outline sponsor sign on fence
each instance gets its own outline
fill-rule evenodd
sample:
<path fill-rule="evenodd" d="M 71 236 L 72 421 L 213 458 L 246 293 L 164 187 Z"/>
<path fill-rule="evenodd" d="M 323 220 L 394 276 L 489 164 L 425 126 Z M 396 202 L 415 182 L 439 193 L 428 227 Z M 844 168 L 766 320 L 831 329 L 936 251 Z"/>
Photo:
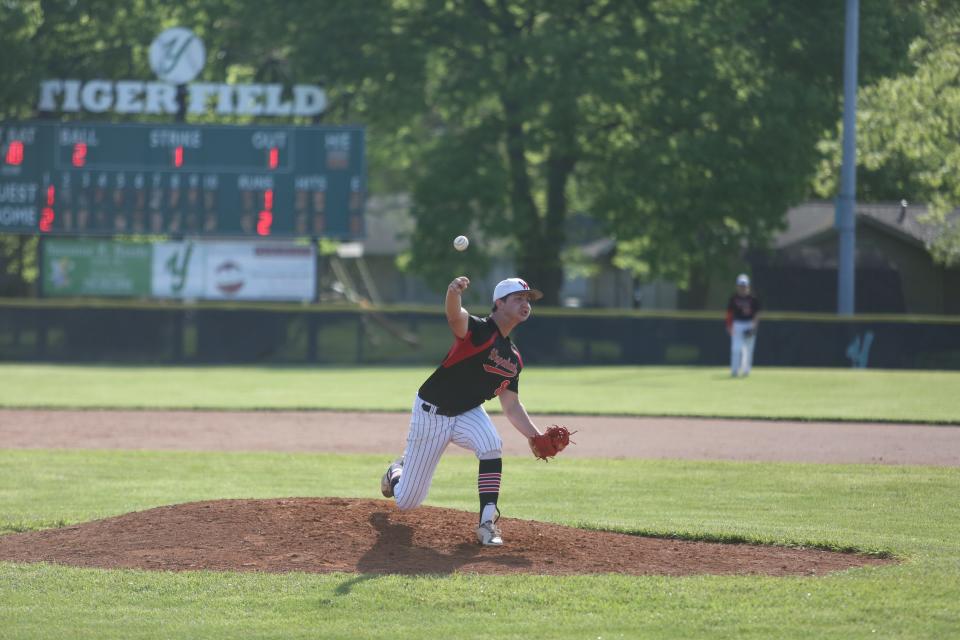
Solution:
<path fill-rule="evenodd" d="M 316 251 L 313 245 L 282 241 L 222 241 L 190 240 L 174 242 L 144 243 L 102 239 L 71 239 L 49 238 L 44 242 L 43 260 L 44 270 L 42 294 L 46 296 L 109 296 L 171 298 L 178 299 L 308 301 L 314 300 L 316 281 Z"/>
<path fill-rule="evenodd" d="M 154 246 L 153 267 L 153 296 L 164 298 L 189 298 L 219 300 L 311 300 L 315 297 L 316 253 L 313 245 L 298 245 L 291 242 L 225 242 L 186 241 L 161 243 Z"/>
<path fill-rule="evenodd" d="M 151 245 L 146 243 L 116 242 L 105 240 L 79 239 L 50 239 L 44 244 L 42 292 L 44 296 L 123 296 L 128 297 L 149 296 L 151 285 Z"/>

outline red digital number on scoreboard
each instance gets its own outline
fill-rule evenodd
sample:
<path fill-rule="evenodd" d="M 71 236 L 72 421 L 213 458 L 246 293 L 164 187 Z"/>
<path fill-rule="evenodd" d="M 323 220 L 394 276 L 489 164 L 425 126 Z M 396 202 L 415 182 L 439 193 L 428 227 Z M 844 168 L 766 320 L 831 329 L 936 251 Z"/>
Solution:
<path fill-rule="evenodd" d="M 24 155 L 24 151 L 23 142 L 20 140 L 14 140 L 10 142 L 5 155 L 5 162 L 7 165 L 18 166 L 22 164 Z"/>
<path fill-rule="evenodd" d="M 86 143 L 82 142 L 74 143 L 71 161 L 73 166 L 79 168 L 85 166 L 86 162 L 88 148 Z"/>
<path fill-rule="evenodd" d="M 272 189 L 267 189 L 264 193 L 264 209 L 259 213 L 256 228 L 258 235 L 265 236 L 270 236 L 273 219 L 272 209 L 273 207 L 273 197 L 274 193 Z"/>
<path fill-rule="evenodd" d="M 46 198 L 46 206 L 42 208 L 39 227 L 42 232 L 50 232 L 55 218 L 54 206 L 55 200 L 55 189 L 54 185 L 49 185 L 47 189 Z"/>

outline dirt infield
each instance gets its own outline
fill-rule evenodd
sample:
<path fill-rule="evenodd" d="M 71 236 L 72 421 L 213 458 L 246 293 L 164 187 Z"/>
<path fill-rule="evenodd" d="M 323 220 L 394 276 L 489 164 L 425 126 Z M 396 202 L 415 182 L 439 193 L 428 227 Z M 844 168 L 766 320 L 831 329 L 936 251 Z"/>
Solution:
<path fill-rule="evenodd" d="M 502 548 L 480 548 L 472 538 L 477 514 L 430 507 L 400 513 L 389 500 L 291 498 L 266 500 L 225 500 L 167 506 L 70 527 L 0 536 L 0 560 L 27 562 L 45 561 L 87 567 L 175 570 L 285 571 L 426 574 L 445 574 L 453 572 L 558 574 L 605 573 L 676 575 L 713 574 L 816 575 L 891 560 L 811 549 L 682 541 L 574 529 L 546 523 L 505 518 L 501 522 L 506 542 Z M 408 418 L 407 414 L 309 412 L 69 411 L 0 410 L 0 442 L 4 448 L 61 448 L 378 453 L 393 457 L 402 451 Z M 775 422 L 563 416 L 537 417 L 541 426 L 554 422 L 577 428 L 576 442 L 563 455 L 588 457 L 960 465 L 960 428 L 916 425 Z M 509 455 L 529 455 L 525 441 L 499 416 L 494 417 Z M 450 453 L 470 454 L 451 446 Z"/>
<path fill-rule="evenodd" d="M 914 464 L 960 466 L 960 427 L 892 424 L 776 422 L 738 420 L 537 415 L 535 419 L 542 426 L 555 422 L 578 430 L 575 446 L 568 447 L 563 456 L 662 459 L 733 460 L 833 463 Z M 49 448 L 376 453 L 392 457 L 401 454 L 410 415 L 403 413 L 150 411 L 60 411 L 0 410 L 0 446 L 7 448 Z M 529 455 L 525 440 L 498 414 L 492 417 L 503 437 L 505 455 Z M 467 453 L 451 445 L 449 454 Z"/>

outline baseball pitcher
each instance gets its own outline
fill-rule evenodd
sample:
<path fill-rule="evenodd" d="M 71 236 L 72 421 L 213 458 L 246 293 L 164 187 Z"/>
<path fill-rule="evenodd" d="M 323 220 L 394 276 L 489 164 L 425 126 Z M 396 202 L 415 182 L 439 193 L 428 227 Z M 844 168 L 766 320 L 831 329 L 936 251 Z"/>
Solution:
<path fill-rule="evenodd" d="M 413 509 L 425 500 L 442 453 L 450 442 L 474 452 L 479 461 L 477 489 L 479 495 L 480 515 L 476 533 L 479 544 L 496 547 L 503 543 L 500 530 L 496 523 L 499 517 L 497 504 L 501 483 L 502 459 L 502 440 L 482 405 L 487 400 L 498 397 L 505 415 L 512 425 L 528 439 L 535 454 L 543 435 L 530 419 L 518 396 L 518 385 L 523 362 L 518 350 L 509 337 L 512 330 L 531 316 L 531 303 L 541 298 L 543 294 L 518 277 L 501 281 L 494 290 L 492 312 L 485 318 L 470 315 L 462 305 L 461 295 L 470 285 L 467 276 L 459 276 L 448 285 L 445 301 L 446 318 L 455 341 L 440 365 L 419 389 L 413 405 L 409 431 L 403 456 L 389 466 L 381 481 L 381 491 L 385 497 L 393 497 L 401 510 Z"/>

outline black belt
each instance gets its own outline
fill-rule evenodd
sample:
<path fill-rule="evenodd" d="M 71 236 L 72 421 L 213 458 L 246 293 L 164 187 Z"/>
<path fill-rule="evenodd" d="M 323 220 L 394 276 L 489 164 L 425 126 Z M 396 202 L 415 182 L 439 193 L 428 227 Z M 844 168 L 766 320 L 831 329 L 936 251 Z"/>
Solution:
<path fill-rule="evenodd" d="M 436 405 L 431 404 L 424 401 L 421 405 L 421 409 L 426 412 L 449 417 L 459 415 L 459 413 L 444 409 Z"/>

